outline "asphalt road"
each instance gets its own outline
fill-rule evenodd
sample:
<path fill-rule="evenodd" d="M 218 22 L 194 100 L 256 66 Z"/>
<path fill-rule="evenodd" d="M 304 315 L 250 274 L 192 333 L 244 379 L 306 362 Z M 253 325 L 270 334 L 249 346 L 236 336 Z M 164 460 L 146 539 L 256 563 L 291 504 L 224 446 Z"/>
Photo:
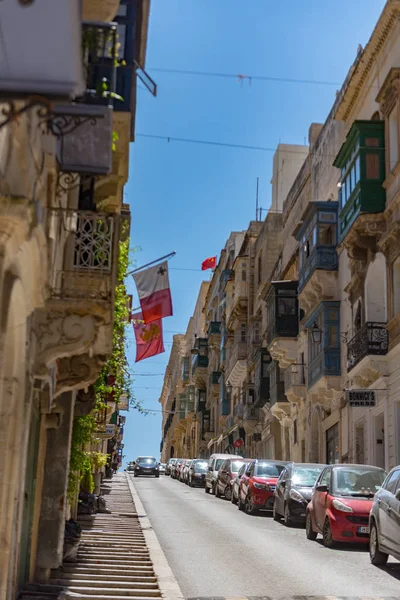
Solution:
<path fill-rule="evenodd" d="M 370 565 L 368 552 L 353 545 L 345 545 L 331 550 L 324 547 L 321 542 L 307 541 L 304 528 L 287 528 L 266 514 L 259 516 L 249 516 L 241 512 L 229 502 L 204 493 L 204 489 L 193 489 L 167 477 L 132 479 L 168 561 L 185 597 L 238 596 L 286 596 L 290 595 L 387 597 L 400 595 L 400 563 L 391 558 L 384 570 Z"/>

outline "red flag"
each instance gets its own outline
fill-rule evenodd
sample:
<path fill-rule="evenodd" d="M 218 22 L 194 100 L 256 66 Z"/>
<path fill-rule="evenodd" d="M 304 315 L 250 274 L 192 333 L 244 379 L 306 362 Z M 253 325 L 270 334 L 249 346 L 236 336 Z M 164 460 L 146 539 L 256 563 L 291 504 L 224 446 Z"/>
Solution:
<path fill-rule="evenodd" d="M 217 258 L 216 256 L 205 259 L 202 263 L 201 270 L 215 269 L 216 265 Z"/>
<path fill-rule="evenodd" d="M 132 316 L 132 320 L 136 343 L 136 363 L 142 360 L 164 352 L 163 336 L 162 329 L 162 323 L 161 319 L 156 320 L 151 323 L 147 324 L 144 322 L 142 313 L 137 313 Z"/>
<path fill-rule="evenodd" d="M 165 262 L 132 275 L 136 284 L 143 316 L 142 318 L 146 324 L 168 316 L 172 316 L 172 302 L 170 290 L 168 271 L 168 265 L 166 261 Z"/>

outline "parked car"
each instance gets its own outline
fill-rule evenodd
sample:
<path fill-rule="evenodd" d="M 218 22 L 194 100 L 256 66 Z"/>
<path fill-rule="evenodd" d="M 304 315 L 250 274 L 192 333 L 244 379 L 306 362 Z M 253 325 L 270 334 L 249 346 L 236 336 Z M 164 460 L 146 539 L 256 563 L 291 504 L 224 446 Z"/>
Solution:
<path fill-rule="evenodd" d="M 178 457 L 173 465 L 172 464 L 171 471 L 171 476 L 173 479 L 177 479 L 178 477 L 179 468 L 183 460 L 184 459 L 179 458 Z"/>
<path fill-rule="evenodd" d="M 175 478 L 181 481 L 181 476 L 183 468 L 185 464 L 186 459 L 181 459 L 181 460 L 177 462 L 177 465 L 175 471 Z"/>
<path fill-rule="evenodd" d="M 232 490 L 233 482 L 241 467 L 245 464 L 251 461 L 251 459 L 233 458 L 229 458 L 223 462 L 218 473 L 217 480 L 216 478 L 215 493 L 216 497 L 224 495 L 227 500 L 230 501 L 232 496 Z"/>
<path fill-rule="evenodd" d="M 166 464 L 164 463 L 159 463 L 159 473 L 163 475 L 165 474 L 166 470 Z"/>
<path fill-rule="evenodd" d="M 369 514 L 372 507 L 374 495 L 382 485 L 386 475 L 384 469 L 367 465 L 352 464 L 343 464 L 341 465 L 331 465 L 325 468 L 320 475 L 313 490 L 311 500 L 307 507 L 306 520 L 306 534 L 308 539 L 315 540 L 318 534 L 322 534 L 323 542 L 326 547 L 333 547 L 336 542 L 369 543 Z"/>
<path fill-rule="evenodd" d="M 223 462 L 228 458 L 241 458 L 240 456 L 223 454 L 212 454 L 209 459 L 207 475 L 206 474 L 205 492 L 215 494 L 215 485 L 219 470 Z"/>
<path fill-rule="evenodd" d="M 232 483 L 232 490 L 231 501 L 233 504 L 237 504 L 238 500 L 240 481 L 245 472 L 248 465 L 248 463 L 244 463 L 237 474 L 236 475 Z"/>
<path fill-rule="evenodd" d="M 165 471 L 165 475 L 170 476 L 171 474 L 172 468 L 175 463 L 177 459 L 175 458 L 170 458 L 167 462 Z"/>
<path fill-rule="evenodd" d="M 277 482 L 274 497 L 273 515 L 275 520 L 280 520 L 283 516 L 285 525 L 289 527 L 294 522 L 305 523 L 307 506 L 311 498 L 312 490 L 316 482 L 323 469 L 328 465 L 305 463 L 290 463 L 283 470 Z"/>
<path fill-rule="evenodd" d="M 274 493 L 277 481 L 282 471 L 288 463 L 288 461 L 260 460 L 257 459 L 250 462 L 240 480 L 238 498 L 238 507 L 240 511 L 244 509 L 247 514 L 255 514 L 260 510 L 265 510 L 272 511 L 274 502 Z"/>
<path fill-rule="evenodd" d="M 182 479 L 183 483 L 188 484 L 188 480 L 189 470 L 192 463 L 192 459 L 185 461 L 184 468 L 183 466 L 181 481 Z"/>
<path fill-rule="evenodd" d="M 370 532 L 369 550 L 371 563 L 375 565 L 383 565 L 387 562 L 389 555 L 400 561 L 400 466 L 396 466 L 389 474 L 386 478 L 381 488 L 376 492 L 369 518 Z"/>
<path fill-rule="evenodd" d="M 199 486 L 203 487 L 205 484 L 206 475 L 208 467 L 208 461 L 204 459 L 196 459 L 192 461 L 192 462 L 189 468 L 188 477 L 188 485 L 191 487 Z"/>
<path fill-rule="evenodd" d="M 159 476 L 159 465 L 157 459 L 153 457 L 139 456 L 136 461 L 134 472 L 134 478 L 142 475 L 155 476 L 157 479 Z"/>
<path fill-rule="evenodd" d="M 127 466 L 126 471 L 130 472 L 134 472 L 135 466 L 135 462 L 133 461 L 131 462 L 129 462 Z"/>

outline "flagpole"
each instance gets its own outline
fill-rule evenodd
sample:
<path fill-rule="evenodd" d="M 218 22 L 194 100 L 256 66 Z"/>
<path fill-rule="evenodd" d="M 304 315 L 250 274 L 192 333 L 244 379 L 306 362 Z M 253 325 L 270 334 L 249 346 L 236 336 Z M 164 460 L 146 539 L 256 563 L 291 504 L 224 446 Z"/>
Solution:
<path fill-rule="evenodd" d="M 167 259 L 171 258 L 176 255 L 176 251 L 174 251 L 170 253 L 146 264 L 142 266 L 127 273 L 126 276 L 131 275 L 145 268 L 153 265 L 164 260 L 169 260 Z"/>

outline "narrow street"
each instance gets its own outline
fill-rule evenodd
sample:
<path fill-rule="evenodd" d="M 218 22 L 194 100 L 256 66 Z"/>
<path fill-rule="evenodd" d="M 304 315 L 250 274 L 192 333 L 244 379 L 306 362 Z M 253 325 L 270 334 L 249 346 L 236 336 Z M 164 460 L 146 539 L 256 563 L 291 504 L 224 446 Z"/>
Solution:
<path fill-rule="evenodd" d="M 321 543 L 308 541 L 302 528 L 287 528 L 267 515 L 249 517 L 230 503 L 205 494 L 204 489 L 193 489 L 167 477 L 158 479 L 131 478 L 185 598 L 207 597 L 270 596 L 277 597 L 297 595 L 310 596 L 344 596 L 381 597 L 400 596 L 400 563 L 391 558 L 385 570 L 371 566 L 367 551 L 348 545 L 331 550 L 325 548 Z"/>

